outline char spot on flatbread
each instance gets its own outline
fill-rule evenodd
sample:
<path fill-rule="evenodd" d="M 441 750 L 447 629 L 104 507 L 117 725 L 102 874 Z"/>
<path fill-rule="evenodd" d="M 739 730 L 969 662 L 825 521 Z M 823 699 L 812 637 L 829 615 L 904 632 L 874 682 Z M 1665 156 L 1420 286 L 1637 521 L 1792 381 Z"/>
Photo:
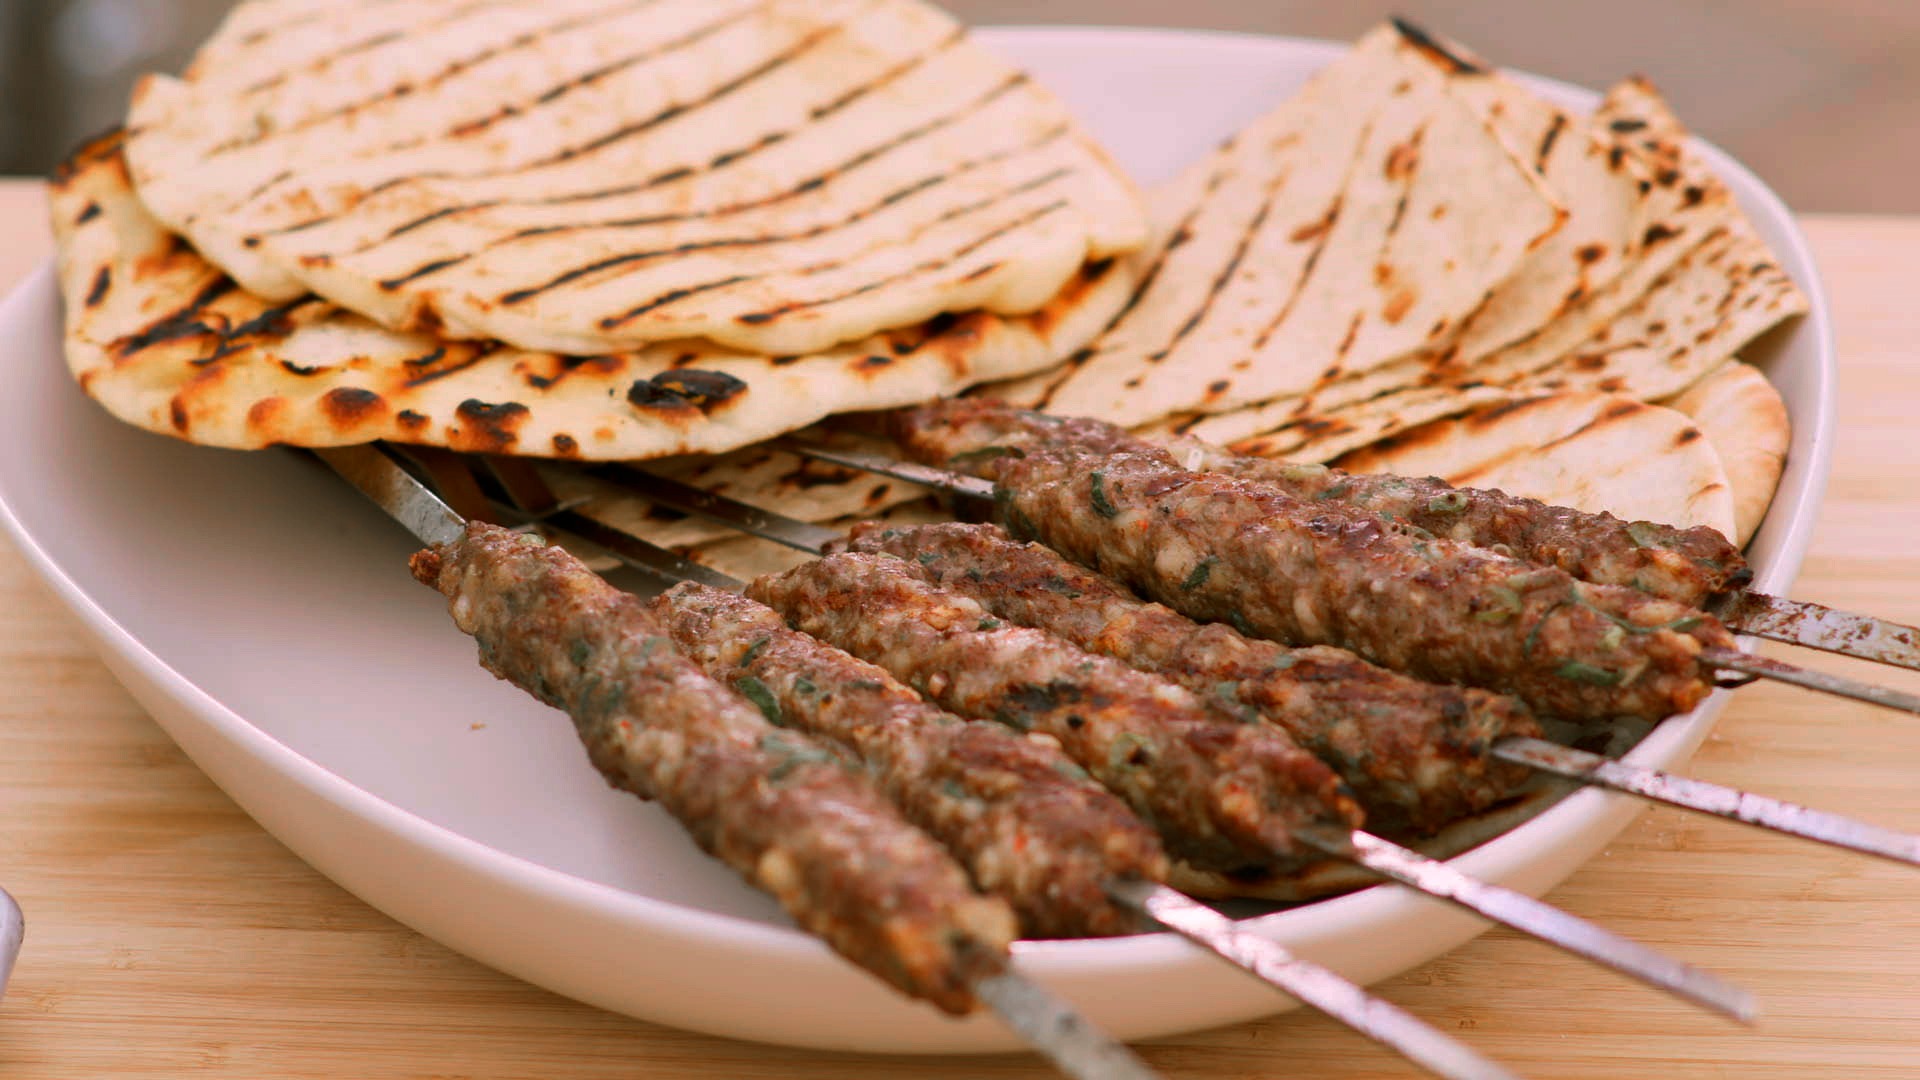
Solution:
<path fill-rule="evenodd" d="M 554 434 L 551 440 L 553 448 L 556 454 L 562 457 L 573 457 L 579 453 L 579 447 L 577 441 L 570 435 L 563 433 Z"/>
<path fill-rule="evenodd" d="M 386 407 L 385 399 L 376 391 L 355 387 L 337 387 L 327 392 L 320 400 L 321 408 L 332 421 L 344 429 L 359 425 L 384 411 Z"/>
<path fill-rule="evenodd" d="M 518 442 L 518 428 L 527 421 L 531 411 L 524 405 L 516 402 L 488 403 L 474 399 L 466 399 L 455 408 L 460 430 L 456 448 L 490 452 L 504 451 Z"/>
<path fill-rule="evenodd" d="M 411 409 L 404 409 L 397 414 L 395 419 L 402 429 L 410 433 L 417 432 L 428 424 L 429 419 L 426 415 Z"/>
<path fill-rule="evenodd" d="M 1390 20 L 1396 31 L 1411 45 L 1425 53 L 1455 74 L 1478 74 L 1486 71 L 1483 66 L 1459 55 L 1444 45 L 1426 30 L 1402 18 L 1396 16 Z"/>
<path fill-rule="evenodd" d="M 111 267 L 103 265 L 96 274 L 85 298 L 84 302 L 87 307 L 97 306 L 105 297 L 111 285 Z"/>

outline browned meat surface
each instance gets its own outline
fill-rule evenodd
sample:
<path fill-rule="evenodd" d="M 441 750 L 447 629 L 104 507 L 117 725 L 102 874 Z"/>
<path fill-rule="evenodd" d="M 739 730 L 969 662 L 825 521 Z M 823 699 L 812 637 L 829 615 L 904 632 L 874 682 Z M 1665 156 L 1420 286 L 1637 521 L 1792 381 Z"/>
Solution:
<path fill-rule="evenodd" d="M 1280 724 L 1304 747 L 1334 768 L 1354 791 L 1375 831 L 1432 832 L 1447 823 L 1490 806 L 1528 776 L 1529 770 L 1493 758 L 1488 749 L 1500 736 L 1540 734 L 1526 707 L 1512 698 L 1479 690 L 1428 683 L 1379 668 L 1345 651 L 1327 647 L 1292 648 L 1242 635 L 1223 623 L 1199 624 L 1162 605 L 1146 602 L 1107 578 L 1076 565 L 1044 546 L 1014 542 L 996 525 L 945 524 L 898 528 L 872 523 L 856 527 L 847 543 L 851 550 L 895 555 L 926 580 L 977 601 L 997 618 L 1053 633 L 1083 648 L 1180 682 L 1212 707 L 1242 718 L 1259 715 Z"/>
<path fill-rule="evenodd" d="M 1698 654 L 1706 646 L 1732 648 L 1731 635 L 1710 615 L 1630 589 L 1581 583 L 1557 568 L 1535 566 L 1468 545 L 1404 533 L 1363 510 L 1334 502 L 1300 500 L 1270 485 L 1182 469 L 1165 453 L 1107 455 L 1067 446 L 993 458 L 999 520 L 1021 539 L 1038 539 L 1075 561 L 1101 571 L 1194 618 L 1227 622 L 1249 635 L 1346 648 L 1398 672 L 1513 693 L 1539 713 L 1582 719 L 1622 715 L 1654 720 L 1692 708 L 1713 688 Z"/>
<path fill-rule="evenodd" d="M 1688 606 L 1701 607 L 1720 594 L 1745 587 L 1753 573 L 1738 550 L 1716 530 L 1704 526 L 1687 529 L 1555 506 L 1493 490 L 1455 488 L 1438 479 L 1354 474 L 1317 465 L 1301 465 L 1237 455 L 1195 440 L 1182 440 L 1171 448 L 1175 459 L 1191 468 L 1274 484 L 1300 500 L 1333 500 L 1359 507 L 1390 521 L 1423 529 L 1436 536 L 1496 550 L 1522 560 L 1557 567 L 1587 582 L 1629 587 Z M 954 466 L 976 471 L 999 452 L 1040 445 L 1074 445 L 1102 453 L 1145 452 L 1155 447 L 1111 424 L 1085 419 L 1059 419 L 989 401 L 964 400 L 936 405 L 906 415 L 901 426 L 911 447 L 924 452 L 938 445 Z"/>
<path fill-rule="evenodd" d="M 1006 899 L 1020 915 L 1028 935 L 1046 937 L 1106 936 L 1140 930 L 1139 916 L 1111 901 L 1105 884 L 1129 878 L 1164 879 L 1168 865 L 1156 833 L 1078 767 L 1049 739 L 1028 737 L 996 724 L 962 720 L 926 702 L 883 669 L 787 627 L 774 610 L 734 593 L 685 583 L 652 602 L 677 647 L 714 679 L 737 689 L 775 723 L 834 740 L 858 753 L 905 815 L 961 857 L 982 889 Z"/>
<path fill-rule="evenodd" d="M 1275 485 L 1301 499 L 1338 499 L 1384 518 L 1429 531 L 1436 536 L 1494 549 L 1525 561 L 1558 567 L 1582 581 L 1628 587 L 1690 607 L 1703 607 L 1717 595 L 1744 587 L 1753 574 L 1736 547 L 1708 525 L 1685 529 L 1643 521 L 1628 522 L 1607 513 L 1589 513 L 1484 489 L 1454 488 L 1441 479 L 1352 474 L 1320 466 L 1290 465 L 1276 461 L 1203 451 L 1200 468 Z"/>
<path fill-rule="evenodd" d="M 973 892 L 964 871 L 933 839 L 903 820 L 862 771 L 834 746 L 770 725 L 752 705 L 716 683 L 674 650 L 664 628 L 638 598 L 616 590 L 567 553 L 520 534 L 476 522 L 461 541 L 414 555 L 414 576 L 448 596 L 455 623 L 478 640 L 483 666 L 571 715 L 593 764 L 611 784 L 664 805 L 700 845 L 775 897 L 802 927 L 821 937 L 844 956 L 902 990 L 958 1014 L 973 1009 L 972 982 L 1002 969 L 1016 922 L 1007 904 Z"/>
<path fill-rule="evenodd" d="M 1038 631 L 1007 626 L 975 602 L 921 580 L 896 558 L 848 553 L 834 555 L 749 585 L 748 594 L 779 611 L 792 626 L 882 666 L 947 709 L 1055 738 L 1068 755 L 1155 826 L 1172 852 L 1206 868 L 1232 871 L 1265 867 L 1301 853 L 1292 833 L 1305 824 L 1358 825 L 1362 816 L 1330 770 L 1275 727 L 1219 719 L 1182 688 Z"/>

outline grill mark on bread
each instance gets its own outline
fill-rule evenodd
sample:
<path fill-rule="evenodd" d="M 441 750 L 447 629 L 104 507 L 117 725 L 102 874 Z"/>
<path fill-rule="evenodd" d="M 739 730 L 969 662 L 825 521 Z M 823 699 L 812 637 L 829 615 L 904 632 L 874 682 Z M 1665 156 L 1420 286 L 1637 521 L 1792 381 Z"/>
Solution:
<path fill-rule="evenodd" d="M 88 307 L 97 306 L 105 297 L 111 285 L 111 265 L 102 265 L 96 273 L 83 304 Z"/>
<path fill-rule="evenodd" d="M 1210 284 L 1199 305 L 1177 329 L 1164 347 L 1144 358 L 1150 363 L 1160 363 L 1203 322 L 1238 271 L 1255 238 L 1264 228 L 1279 195 L 1291 178 L 1291 170 L 1282 170 L 1268 182 L 1259 208 L 1243 229 L 1232 253 Z"/>
<path fill-rule="evenodd" d="M 1123 322 L 1148 294 L 1158 280 L 1172 252 L 1189 241 L 1193 224 L 1223 186 L 1229 170 L 1221 165 L 1211 175 L 1199 198 L 1171 232 L 1168 241 L 1154 256 L 1131 296 L 1095 338 L 1096 343 Z M 1061 386 L 1065 385 L 1073 373 L 1104 351 L 1097 344 L 1082 349 L 1069 357 L 1060 374 L 1040 397 L 1035 408 L 1045 409 Z M 1234 146 L 1237 137 L 1224 141 L 1220 151 L 1223 155 Z"/>
<path fill-rule="evenodd" d="M 112 352 L 124 360 L 155 345 L 183 337 L 219 334 L 219 328 L 198 318 L 202 311 L 217 299 L 236 290 L 237 286 L 231 279 L 221 276 L 208 283 L 184 306 L 150 323 L 139 333 L 122 338 L 113 344 Z"/>
<path fill-rule="evenodd" d="M 241 94 L 250 95 L 280 86 L 294 70 L 321 71 L 343 59 L 404 39 L 412 34 L 457 21 L 478 10 L 499 6 L 511 0 L 476 0 L 451 11 L 440 18 L 411 29 L 385 31 L 350 43 L 306 62 L 300 68 L 282 71 L 245 87 Z"/>
<path fill-rule="evenodd" d="M 506 293 L 497 298 L 501 304 L 516 304 L 604 270 L 668 257 L 726 248 L 754 247 L 810 240 L 852 227 L 874 215 L 959 176 L 1044 148 L 1069 130 L 1063 124 L 1035 142 L 967 161 L 950 171 L 933 174 L 892 192 L 844 217 L 788 233 L 726 237 L 686 242 L 680 245 L 616 254 L 560 273 L 540 284 Z M 1057 179 L 1072 170 L 1063 168 L 995 196 L 994 201 L 1015 196 Z M 422 268 L 406 278 L 380 282 L 383 288 L 394 288 L 425 275 Z M 937 225 L 961 215 L 950 209 L 934 221 Z M 616 228 L 629 227 L 612 223 L 579 228 Z M 981 204 L 973 204 L 970 209 L 979 209 Z"/>
<path fill-rule="evenodd" d="M 510 117 L 524 116 L 584 86 L 588 86 L 633 67 L 692 46 L 760 12 L 764 4 L 728 15 L 664 42 L 654 43 L 639 51 L 570 78 L 526 99 L 498 106 L 492 113 L 464 120 L 433 136 L 419 136 L 387 144 L 369 156 L 399 153 L 428 143 L 454 140 L 475 135 Z M 593 140 L 557 151 L 534 161 L 470 173 L 456 173 L 440 170 L 402 175 L 374 184 L 341 209 L 346 211 L 373 196 L 414 180 L 507 176 L 574 159 L 646 129 L 709 102 L 717 91 L 709 91 L 709 97 L 692 103 L 672 106 L 648 119 L 623 126 Z M 753 77 L 788 61 L 841 28 L 837 26 L 821 28 L 801 40 L 798 50 L 781 53 L 747 73 Z M 295 233 L 327 223 L 340 215 L 338 210 L 271 231 L 274 236 Z M 279 177 L 264 185 L 237 206 L 246 206 L 277 183 Z M 738 89 L 724 84 L 718 91 Z"/>
<path fill-rule="evenodd" d="M 383 103 L 434 88 L 478 66 L 535 44 L 545 38 L 568 32 L 657 4 L 661 0 L 625 0 L 619 4 L 529 30 L 507 41 L 455 59 L 440 69 L 418 80 L 395 83 L 356 100 L 304 118 L 283 128 L 259 131 L 252 135 L 224 142 L 207 151 L 209 158 L 262 143 L 278 135 L 304 130 L 369 109 Z"/>
<path fill-rule="evenodd" d="M 640 181 L 585 191 L 528 198 L 491 199 L 445 207 L 417 217 L 352 250 L 357 255 L 439 220 L 469 211 L 499 207 L 544 207 L 596 201 L 637 193 L 728 168 L 790 138 L 793 131 L 774 131 L 757 136 L 756 141 L 718 153 L 702 165 L 677 165 Z M 829 118 L 877 90 L 895 82 L 964 39 L 965 30 L 957 30 L 930 51 L 912 57 L 874 78 L 850 89 L 837 98 L 812 110 L 809 118 L 817 122 Z M 971 111 L 985 106 L 1025 80 L 1021 78 L 1000 85 L 962 112 L 945 117 L 939 126 L 946 126 Z M 830 175 L 842 173 L 877 156 L 864 153 L 830 171 Z M 934 130 L 924 125 L 896 144 L 894 140 L 881 145 L 888 150 Z M 794 192 L 799 195 L 819 187 L 820 178 L 805 182 Z M 461 178 L 487 177 L 493 173 L 485 170 L 479 173 L 461 174 Z"/>
<path fill-rule="evenodd" d="M 764 324 L 796 311 L 816 309 L 869 293 L 895 282 L 950 266 L 1004 236 L 1069 207 L 1070 200 L 1059 199 L 989 231 L 947 256 L 926 260 L 909 269 L 885 276 L 832 296 L 789 303 L 774 309 L 735 316 L 737 321 L 752 325 Z M 1061 169 L 1058 174 L 1062 176 L 1072 173 L 1072 169 Z"/>
<path fill-rule="evenodd" d="M 618 315 L 605 317 L 599 321 L 600 328 L 610 330 L 639 316 L 685 299 L 767 277 L 765 273 L 730 275 L 724 278 L 675 289 L 644 302 Z M 782 308 L 780 313 L 799 307 L 809 308 L 869 292 L 883 284 L 910 276 L 924 269 L 935 269 L 944 264 L 941 260 L 932 260 L 829 300 L 807 302 Z M 1024 193 L 1019 187 L 945 212 L 930 225 L 942 224 L 985 208 L 1009 196 Z M 1021 227 L 1031 221 L 1023 220 L 999 228 L 977 239 L 948 258 L 947 263 L 960 258 L 1014 228 Z M 844 263 L 836 261 L 800 268 L 793 272 L 795 276 L 809 276 L 839 267 Z M 1036 188 L 1070 173 L 1071 169 L 1062 169 L 1021 187 Z M 1044 208 L 1048 213 L 1063 208 L 1068 204 L 1063 200 Z M 759 322 L 770 321 L 774 314 L 755 320 Z M 754 318 L 750 315 L 738 317 L 744 320 Z M 1043 214 L 1029 215 L 1035 220 Z"/>
<path fill-rule="evenodd" d="M 1543 137 L 1537 151 L 1535 159 L 1535 171 L 1544 175 L 1548 159 L 1557 140 L 1568 123 L 1568 117 L 1563 113 L 1556 112 L 1550 125 Z"/>

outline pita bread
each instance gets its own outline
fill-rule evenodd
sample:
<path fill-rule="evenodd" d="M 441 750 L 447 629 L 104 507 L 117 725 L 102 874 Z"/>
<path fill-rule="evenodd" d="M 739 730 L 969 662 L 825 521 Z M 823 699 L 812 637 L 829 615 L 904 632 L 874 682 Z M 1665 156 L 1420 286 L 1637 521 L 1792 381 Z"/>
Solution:
<path fill-rule="evenodd" d="M 736 537 L 698 545 L 683 551 L 689 558 L 735 578 L 748 581 L 767 574 L 780 573 L 802 564 L 816 556 L 754 537 Z M 950 521 L 954 518 L 932 500 L 918 500 L 892 507 L 878 513 L 855 515 L 836 519 L 825 524 L 845 532 L 859 521 L 876 520 L 904 526 Z"/>
<path fill-rule="evenodd" d="M 1724 468 L 1710 441 L 1680 412 L 1618 395 L 1575 392 L 1514 400 L 1422 426 L 1338 459 L 1337 467 L 1357 472 L 1437 476 L 1456 486 L 1491 489 L 1590 512 L 1609 512 L 1628 521 L 1643 520 L 1682 527 L 1710 525 L 1731 538 L 1735 531 L 1733 494 Z"/>
<path fill-rule="evenodd" d="M 251 0 L 203 46 L 184 79 L 149 77 L 134 94 L 126 152 L 142 201 L 251 293 L 281 304 L 313 292 L 391 329 L 506 342 L 525 349 L 589 355 L 691 337 L 769 356 L 812 352 L 954 311 L 1031 314 L 1057 295 L 1082 265 L 1135 250 L 1144 240 L 1146 218 L 1129 181 L 1092 145 L 1062 104 L 1017 69 L 973 44 L 954 20 L 918 0 L 544 0 L 540 4 L 343 0 L 302 30 L 296 56 L 256 48 L 249 37 L 285 11 L 268 0 Z"/>
<path fill-rule="evenodd" d="M 1544 368 L 1578 349 L 1639 301 L 1704 241 L 1743 220 L 1727 189 L 1701 157 L 1684 142 L 1685 130 L 1655 89 L 1643 79 L 1632 79 L 1612 87 L 1589 124 L 1610 142 L 1609 157 L 1632 163 L 1645 185 L 1638 217 L 1644 224 L 1615 280 L 1589 293 L 1528 336 L 1482 356 L 1444 350 L 1390 365 L 1364 377 L 1350 377 L 1244 410 L 1217 415 L 1190 417 L 1160 426 L 1212 442 L 1234 444 L 1286 428 L 1340 426 L 1332 417 L 1340 411 L 1395 391 L 1446 384 L 1463 385 L 1478 380 L 1498 382 Z M 1462 403 L 1462 408 L 1498 399 L 1501 395 L 1482 395 Z M 1436 417 L 1422 413 L 1414 424 Z"/>
<path fill-rule="evenodd" d="M 247 293 L 155 221 L 133 195 L 115 137 L 83 149 L 56 177 L 52 201 L 66 311 L 68 363 L 86 391 L 119 418 L 150 430 L 205 444 L 241 449 L 280 444 L 323 446 L 387 439 L 476 451 L 601 460 L 722 452 L 796 429 L 836 412 L 918 403 L 977 382 L 1039 369 L 1091 339 L 1132 292 L 1124 266 L 1114 262 L 1084 269 L 1061 294 L 1033 316 L 1006 318 L 980 313 L 938 319 L 811 355 L 768 357 L 701 342 L 660 344 L 637 352 L 571 357 L 389 331 L 312 296 L 276 305 Z"/>
<path fill-rule="evenodd" d="M 1781 320 L 1806 311 L 1805 298 L 1749 226 L 1736 221 L 1682 259 L 1631 307 L 1574 351 L 1539 371 L 1513 370 L 1507 362 L 1489 361 L 1460 379 L 1383 395 L 1344 410 L 1298 418 L 1272 433 L 1232 444 L 1240 452 L 1323 461 L 1397 432 L 1492 401 L 1577 389 L 1622 394 L 1649 401 L 1671 396 L 1730 359 L 1736 351 Z"/>
<path fill-rule="evenodd" d="M 1765 514 L 1784 468 L 1790 439 L 1790 424 L 1784 400 L 1761 372 L 1746 363 L 1736 362 L 1722 366 L 1667 404 L 1688 416 L 1715 448 L 1726 471 L 1733 498 L 1734 541 L 1743 547 L 1751 538 Z"/>
<path fill-rule="evenodd" d="M 929 497 L 931 490 L 915 484 L 828 464 L 765 446 L 752 446 L 717 456 L 682 457 L 647 464 L 647 471 L 793 518 L 811 522 L 870 517 L 899 504 Z M 659 545 L 678 549 L 738 535 L 734 530 L 654 505 L 616 484 L 596 477 L 569 464 L 547 464 L 541 472 L 555 496 L 588 516 Z M 850 452 L 885 454 L 894 449 L 884 438 L 816 426 L 800 434 L 810 442 Z"/>
<path fill-rule="evenodd" d="M 1434 60 L 1430 43 L 1384 26 L 1321 72 L 1296 96 L 1253 124 L 1152 203 L 1165 245 L 1141 295 L 1047 399 L 1050 410 L 1138 425 L 1177 410 L 1218 412 L 1306 389 L 1321 380 L 1369 371 L 1445 340 L 1561 221 L 1562 211 L 1535 175 L 1472 108 L 1448 91 L 1458 60 Z"/>

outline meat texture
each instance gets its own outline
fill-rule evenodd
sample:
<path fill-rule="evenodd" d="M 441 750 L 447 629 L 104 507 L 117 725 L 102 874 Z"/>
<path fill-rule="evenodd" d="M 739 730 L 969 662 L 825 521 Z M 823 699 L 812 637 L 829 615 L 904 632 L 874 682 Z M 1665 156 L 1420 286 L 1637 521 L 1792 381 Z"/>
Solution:
<path fill-rule="evenodd" d="M 1064 755 L 1056 742 L 989 723 L 965 721 L 930 704 L 881 668 L 791 629 L 771 608 L 733 593 L 695 584 L 682 584 L 652 602 L 675 645 L 714 679 L 739 691 L 776 724 L 834 740 L 860 755 L 905 815 L 961 857 L 981 889 L 1010 901 L 1031 937 L 1099 936 L 1138 932 L 1140 917 L 1108 897 L 1106 885 L 1128 879 L 1163 880 L 1168 860 L 1154 831 Z"/>
<path fill-rule="evenodd" d="M 1213 708 L 1238 718 L 1261 717 L 1281 725 L 1304 747 L 1333 767 L 1353 790 L 1376 831 L 1429 833 L 1458 818 L 1487 808 L 1528 777 L 1530 770 L 1494 759 L 1489 747 L 1502 736 L 1540 734 L 1527 708 L 1513 698 L 1473 689 L 1428 683 L 1379 668 L 1343 650 L 1320 646 L 1296 649 L 1241 634 L 1223 623 L 1200 624 L 1160 604 L 1143 601 L 1112 580 L 1073 564 L 1045 546 L 1015 542 L 996 526 L 957 523 L 898 528 L 871 522 L 855 528 L 847 543 L 850 550 L 897 555 L 922 578 L 976 601 L 996 617 L 1057 635 L 1081 647 L 1177 681 Z"/>
<path fill-rule="evenodd" d="M 924 582 L 896 558 L 842 552 L 750 584 L 748 595 L 776 609 L 796 628 L 878 664 L 949 710 L 1052 736 L 1073 759 L 1155 826 L 1172 852 L 1202 867 L 1227 871 L 1263 867 L 1304 854 L 1293 833 L 1308 824 L 1359 825 L 1362 815 L 1331 771 L 1276 728 L 1220 719 L 1182 688 L 1038 631 L 1008 626 L 977 603 Z"/>
<path fill-rule="evenodd" d="M 831 745 L 770 724 L 754 706 L 712 680 L 675 650 L 665 628 L 638 598 L 616 590 L 563 550 L 522 534 L 475 522 L 458 542 L 416 553 L 411 565 L 416 578 L 448 595 L 454 621 L 478 641 L 483 666 L 569 714 L 594 766 L 613 785 L 664 805 L 701 847 L 774 896 L 797 922 L 852 961 L 902 990 L 958 1014 L 974 1008 L 973 982 L 1003 969 L 1016 918 L 1004 902 L 974 893 L 963 870 L 936 841 L 904 820 L 850 757 Z"/>

